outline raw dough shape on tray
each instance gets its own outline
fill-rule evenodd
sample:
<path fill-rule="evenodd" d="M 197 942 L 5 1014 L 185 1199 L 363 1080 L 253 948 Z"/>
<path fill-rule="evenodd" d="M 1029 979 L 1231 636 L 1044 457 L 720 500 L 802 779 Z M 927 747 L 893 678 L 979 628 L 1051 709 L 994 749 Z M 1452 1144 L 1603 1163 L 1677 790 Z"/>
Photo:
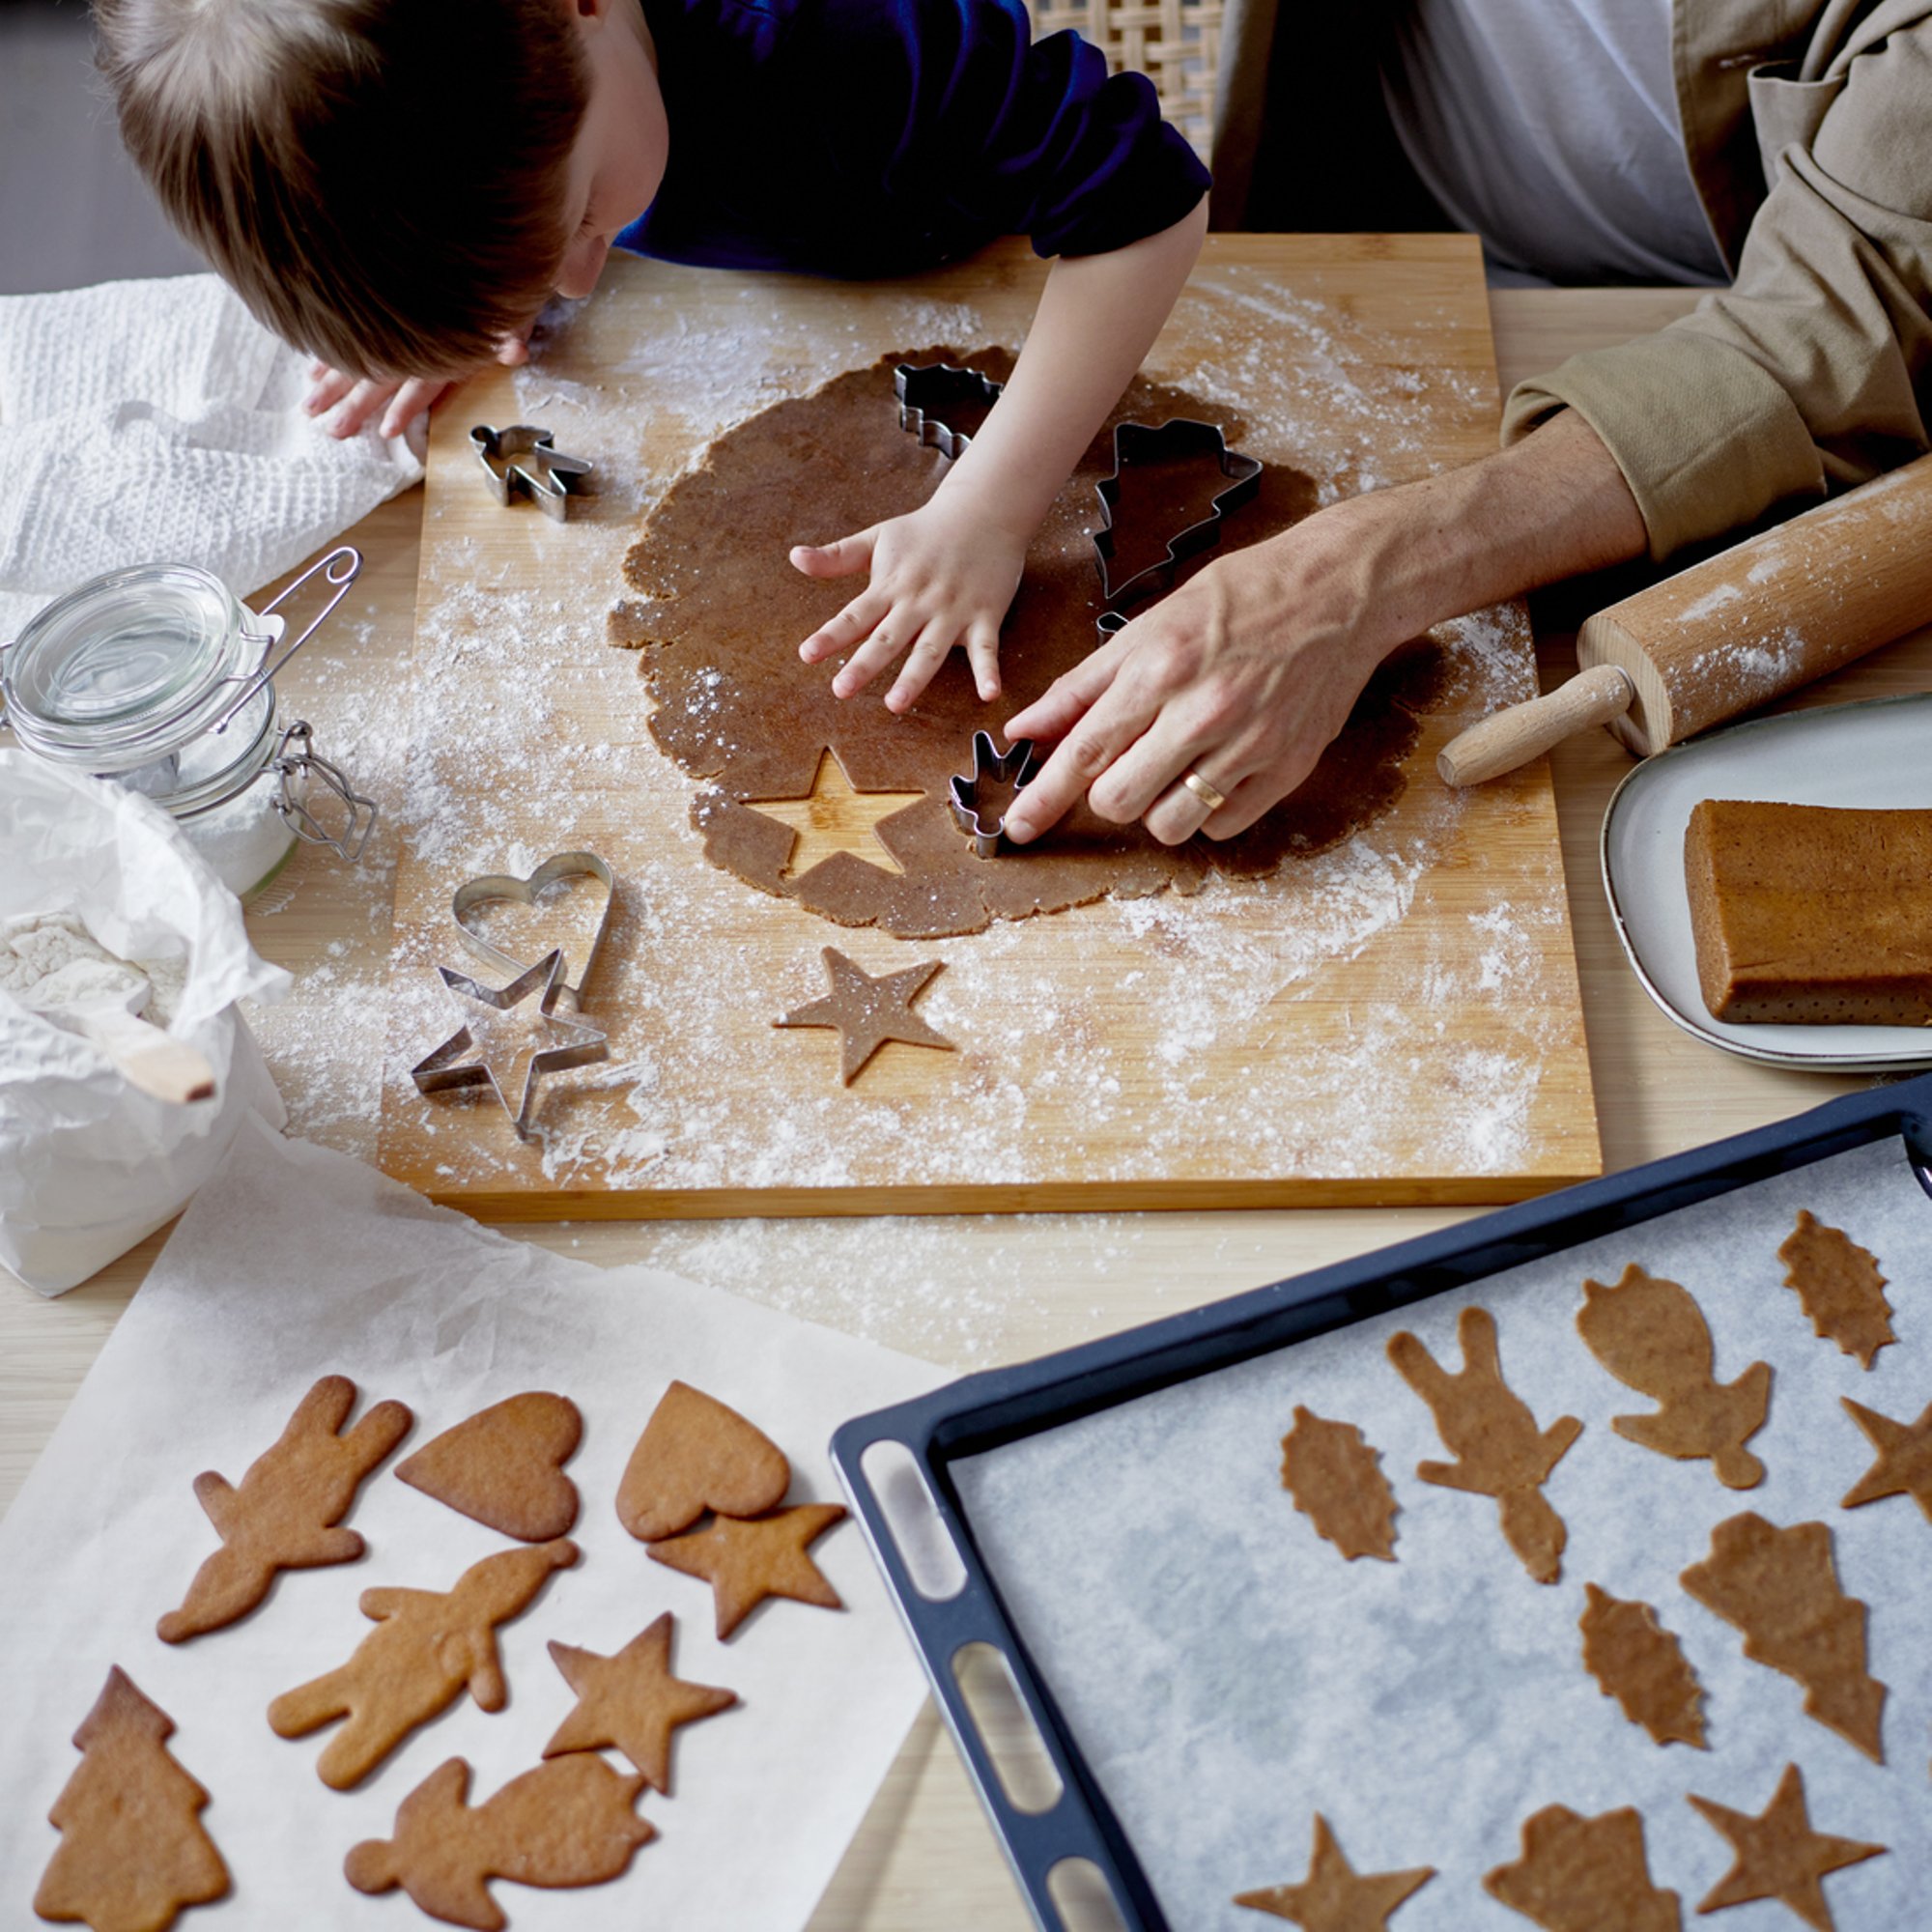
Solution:
<path fill-rule="evenodd" d="M 1901 1494 L 1911 1494 L 1928 1520 L 1932 1521 L 1932 1405 L 1912 1425 L 1896 1421 L 1842 1396 L 1841 1403 L 1878 1453 L 1872 1466 L 1841 1500 L 1841 1508 L 1857 1508 L 1882 1498 Z"/>
<path fill-rule="evenodd" d="M 871 977 L 838 950 L 822 948 L 822 958 L 831 990 L 825 997 L 787 1012 L 772 1023 L 779 1028 L 833 1028 L 840 1035 L 842 1084 L 849 1086 L 872 1056 L 889 1040 L 952 1051 L 955 1045 L 911 1010 L 912 1002 L 944 965 L 944 961 L 927 961 L 892 973 Z"/>
<path fill-rule="evenodd" d="M 221 1898 L 230 1890 L 230 1872 L 199 1817 L 210 1796 L 165 1747 L 177 1725 L 114 1665 L 96 1703 L 71 1739 L 83 1755 L 47 1814 L 62 1835 L 34 1893 L 34 1911 L 47 1922 L 85 1923 L 98 1932 L 164 1932 L 185 1908 Z"/>
<path fill-rule="evenodd" d="M 363 1537 L 339 1525 L 363 1483 L 412 1427 L 412 1412 L 399 1401 L 379 1402 L 344 1434 L 343 1425 L 355 1403 L 355 1384 L 344 1376 L 321 1378 L 301 1399 L 280 1437 L 246 1468 L 238 1486 L 210 1470 L 195 1477 L 194 1493 L 221 1538 L 221 1547 L 200 1565 L 182 1606 L 162 1616 L 156 1629 L 169 1644 L 224 1627 L 261 1604 L 280 1570 L 326 1566 L 358 1559 L 366 1549 Z"/>
<path fill-rule="evenodd" d="M 645 1781 L 639 1775 L 620 1773 L 595 1753 L 578 1753 L 543 1763 L 510 1780 L 478 1806 L 468 1804 L 470 1765 L 461 1757 L 446 1760 L 400 1802 L 391 1838 L 363 1840 L 349 1850 L 343 1869 L 351 1885 L 364 1893 L 383 1893 L 400 1886 L 420 1909 L 433 1918 L 484 1932 L 499 1932 L 508 1920 L 487 1888 L 493 1878 L 547 1889 L 582 1888 L 618 1878 L 656 1831 L 632 1808 Z"/>
<path fill-rule="evenodd" d="M 1845 1231 L 1820 1223 L 1808 1210 L 1800 1209 L 1795 1230 L 1777 1251 L 1787 1269 L 1785 1285 L 1796 1291 L 1818 1337 L 1835 1342 L 1842 1352 L 1856 1356 L 1869 1372 L 1878 1350 L 1896 1341 L 1890 1324 L 1891 1309 L 1883 1292 L 1888 1280 L 1878 1269 L 1875 1256 L 1852 1240 Z"/>
<path fill-rule="evenodd" d="M 331 1789 L 346 1790 L 356 1784 L 415 1728 L 442 1712 L 466 1690 L 486 1713 L 504 1709 L 508 1696 L 495 1629 L 528 1606 L 554 1570 L 576 1564 L 580 1551 L 564 1540 L 496 1553 L 471 1565 L 447 1593 L 386 1586 L 366 1590 L 359 1599 L 362 1614 L 378 1623 L 344 1665 L 276 1697 L 268 1708 L 270 1726 L 281 1738 L 300 1738 L 345 1716 L 348 1720 L 317 1759 L 319 1776 Z"/>
<path fill-rule="evenodd" d="M 1773 1800 L 1760 1815 L 1745 1814 L 1692 1793 L 1687 1802 L 1732 1844 L 1734 1865 L 1697 1907 L 1700 1915 L 1759 1900 L 1778 1899 L 1816 1932 L 1835 1932 L 1835 1922 L 1820 1884 L 1828 1873 L 1886 1854 L 1887 1847 L 1818 1833 L 1811 1828 L 1802 1774 L 1796 1763 L 1787 1763 Z"/>
<path fill-rule="evenodd" d="M 1496 1899 L 1550 1932 L 1681 1932 L 1682 1918 L 1678 1893 L 1656 1887 L 1649 1875 L 1641 1814 L 1628 1805 L 1587 1818 L 1561 1804 L 1550 1804 L 1531 1816 L 1521 1827 L 1522 1854 L 1515 1863 L 1494 1868 L 1483 1877 L 1484 1888 Z"/>
<path fill-rule="evenodd" d="M 575 1525 L 580 1508 L 577 1488 L 561 1467 L 576 1452 L 582 1435 L 582 1411 L 567 1397 L 531 1390 L 500 1401 L 444 1431 L 397 1465 L 396 1478 L 473 1520 L 520 1541 L 545 1544 L 564 1535 Z"/>
<path fill-rule="evenodd" d="M 971 362 L 997 378 L 1010 372 L 1011 352 L 940 349 L 890 355 L 726 430 L 651 511 L 624 564 L 628 594 L 610 616 L 611 641 L 640 650 L 654 741 L 688 776 L 705 782 L 691 811 L 712 864 L 831 921 L 927 940 L 1116 895 L 1196 890 L 1213 873 L 1254 878 L 1333 848 L 1396 804 L 1424 713 L 1444 702 L 1461 672 L 1433 642 L 1407 647 L 1381 668 L 1309 782 L 1239 838 L 1164 847 L 1141 827 L 1109 824 L 1083 804 L 1037 844 L 981 861 L 952 820 L 948 781 L 964 768 L 973 732 L 1033 699 L 1093 651 L 1105 604 L 1091 538 L 1098 481 L 1112 470 L 1115 421 L 1215 418 L 1238 444 L 1239 422 L 1186 392 L 1137 379 L 1088 449 L 1035 539 L 1002 636 L 1000 711 L 980 702 L 962 653 L 952 653 L 909 715 L 888 713 L 878 685 L 842 703 L 831 695 L 831 665 L 802 666 L 797 645 L 851 599 L 857 580 L 810 580 L 788 563 L 790 547 L 857 530 L 922 505 L 947 471 L 947 459 L 899 428 L 892 376 L 900 360 Z M 844 850 L 804 869 L 794 863 L 794 830 L 755 802 L 807 798 L 828 751 L 857 792 L 920 792 L 921 801 L 879 823 L 877 840 L 899 873 Z M 1266 466 L 1255 499 L 1230 518 L 1222 548 L 1250 543 L 1293 525 L 1317 505 L 1315 483 L 1297 471 Z"/>
<path fill-rule="evenodd" d="M 1293 1429 L 1282 1438 L 1282 1486 L 1291 1492 L 1295 1510 L 1309 1517 L 1318 1534 L 1335 1546 L 1350 1561 L 1365 1556 L 1395 1561 L 1397 1501 L 1380 1466 L 1379 1453 L 1369 1444 L 1355 1425 L 1322 1418 L 1298 1404 L 1293 1411 Z"/>
<path fill-rule="evenodd" d="M 1458 1339 L 1465 1360 L 1462 1372 L 1445 1372 L 1416 1336 L 1405 1330 L 1390 1338 L 1386 1352 L 1398 1371 L 1432 1410 L 1440 1438 L 1458 1459 L 1452 1463 L 1426 1462 L 1417 1465 L 1418 1478 L 1435 1485 L 1491 1496 L 1497 1501 L 1503 1536 L 1535 1581 L 1548 1584 L 1558 1581 L 1567 1534 L 1562 1519 L 1542 1492 L 1542 1485 L 1582 1431 L 1581 1421 L 1568 1415 L 1540 1430 L 1529 1407 L 1502 1379 L 1494 1320 L 1485 1309 L 1469 1305 L 1459 1316 Z"/>
<path fill-rule="evenodd" d="M 1687 1593 L 1743 1633 L 1745 1655 L 1793 1678 L 1804 1688 L 1804 1712 L 1882 1764 L 1881 1719 L 1887 1689 L 1866 1670 L 1866 1605 L 1844 1593 L 1834 1569 L 1831 1529 L 1817 1520 L 1781 1528 L 1747 1511 L 1719 1522 L 1713 1532 L 1711 1556 L 1680 1573 Z"/>
<path fill-rule="evenodd" d="M 544 1747 L 543 1757 L 613 1747 L 624 1754 L 656 1791 L 670 1794 L 672 1734 L 678 1726 L 716 1715 L 738 1703 L 735 1691 L 680 1679 L 670 1672 L 674 1619 L 666 1611 L 612 1657 L 551 1640 L 548 1652 L 580 1700 Z"/>
<path fill-rule="evenodd" d="M 1765 1421 L 1772 1379 L 1770 1364 L 1754 1361 L 1733 1383 L 1719 1383 L 1714 1377 L 1714 1347 L 1708 1324 L 1695 1299 L 1677 1282 L 1654 1277 L 1633 1263 L 1614 1286 L 1588 1278 L 1583 1285 L 1585 1304 L 1577 1317 L 1577 1330 L 1599 1363 L 1622 1382 L 1660 1403 L 1655 1413 L 1613 1416 L 1611 1430 L 1629 1440 L 1676 1460 L 1709 1459 L 1720 1483 L 1731 1489 L 1748 1489 L 1763 1481 L 1764 1463 L 1744 1446 Z"/>
<path fill-rule="evenodd" d="M 1287 1919 L 1310 1932 L 1387 1932 L 1389 1916 L 1436 1873 L 1434 1866 L 1358 1875 L 1343 1852 L 1323 1815 L 1316 1814 L 1309 1874 L 1300 1884 L 1288 1884 L 1236 1894 L 1233 1903 Z"/>
<path fill-rule="evenodd" d="M 807 1553 L 808 1546 L 845 1516 L 843 1506 L 809 1503 L 750 1520 L 717 1515 L 707 1526 L 647 1545 L 647 1554 L 656 1561 L 713 1585 L 718 1637 L 725 1640 L 765 1599 L 779 1597 L 832 1609 L 842 1609 L 842 1601 Z"/>
<path fill-rule="evenodd" d="M 1681 1742 L 1706 1749 L 1700 1685 L 1684 1655 L 1677 1635 L 1662 1627 L 1652 1605 L 1638 1601 L 1618 1599 L 1592 1582 L 1585 1584 L 1586 1607 L 1578 1621 L 1584 1665 L 1606 1696 L 1615 1698 L 1628 1720 L 1645 1728 L 1656 1743 Z"/>
<path fill-rule="evenodd" d="M 731 1517 L 758 1517 L 781 1504 L 790 1483 L 790 1466 L 784 1455 L 761 1431 L 723 1402 L 680 1380 L 671 1381 L 657 1404 L 627 1463 L 616 1495 L 616 1513 L 627 1532 L 645 1543 L 663 1540 L 690 1527 L 709 1510 Z"/>

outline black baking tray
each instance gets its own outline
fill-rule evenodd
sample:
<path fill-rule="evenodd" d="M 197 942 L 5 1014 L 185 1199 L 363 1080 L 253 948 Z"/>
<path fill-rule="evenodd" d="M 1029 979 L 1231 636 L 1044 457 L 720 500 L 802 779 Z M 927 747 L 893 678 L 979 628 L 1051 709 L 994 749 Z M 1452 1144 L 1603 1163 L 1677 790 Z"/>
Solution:
<path fill-rule="evenodd" d="M 1009 1617 L 978 1548 L 951 1474 L 952 1463 L 1110 1406 L 1397 1308 L 1885 1138 L 1902 1139 L 1920 1183 L 1932 1196 L 1932 1073 L 1825 1104 L 1787 1121 L 1592 1181 L 1011 1368 L 973 1375 L 919 1399 L 851 1420 L 833 1436 L 832 1459 L 928 1675 L 934 1692 L 1037 1924 L 1053 1932 L 1119 1922 L 1138 1932 L 1172 1932 L 1133 1852 Z M 1062 1788 L 1057 1801 L 1037 1811 L 1011 1803 L 952 1665 L 966 1646 L 985 1645 L 1002 1655 Z M 897 1444 L 911 1458 L 965 1577 L 943 1601 L 921 1593 L 865 1458 L 878 1444 Z M 1054 1872 L 1067 1861 L 1110 1891 L 1115 1911 L 1062 1912 L 1053 1895 Z"/>

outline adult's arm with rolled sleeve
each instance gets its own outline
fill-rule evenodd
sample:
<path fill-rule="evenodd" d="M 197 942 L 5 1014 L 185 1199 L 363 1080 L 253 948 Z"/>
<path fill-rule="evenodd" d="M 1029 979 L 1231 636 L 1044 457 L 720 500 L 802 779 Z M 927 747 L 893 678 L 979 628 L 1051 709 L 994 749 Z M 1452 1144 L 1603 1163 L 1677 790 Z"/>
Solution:
<path fill-rule="evenodd" d="M 1827 29 L 1857 8 L 1832 5 L 1803 62 L 1758 68 L 1750 76 L 1750 102 L 1770 189 L 1747 226 L 1731 289 L 1705 296 L 1691 315 L 1629 344 L 1572 357 L 1551 373 L 1520 384 L 1506 403 L 1502 439 L 1512 444 L 1559 409 L 1575 409 L 1612 454 L 1640 510 L 1653 558 L 1750 523 L 1777 503 L 1857 484 L 1926 448 L 1932 402 L 1932 14 L 1919 0 L 1892 0 L 1867 10 L 1850 34 Z"/>

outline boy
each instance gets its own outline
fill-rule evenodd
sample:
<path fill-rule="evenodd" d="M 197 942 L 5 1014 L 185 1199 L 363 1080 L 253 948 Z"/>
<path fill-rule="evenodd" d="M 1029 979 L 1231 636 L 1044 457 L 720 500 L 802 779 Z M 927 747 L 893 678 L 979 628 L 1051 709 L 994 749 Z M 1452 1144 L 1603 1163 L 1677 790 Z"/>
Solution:
<path fill-rule="evenodd" d="M 125 139 L 171 215 L 270 328 L 321 358 L 312 412 L 340 405 L 336 432 L 349 435 L 377 412 L 394 435 L 469 365 L 521 359 L 531 322 L 551 293 L 586 297 L 612 243 L 678 261 L 853 275 L 901 273 L 968 253 L 1001 234 L 1025 231 L 1055 263 L 1013 380 L 980 434 L 923 508 L 829 544 L 792 552 L 798 569 L 827 579 L 869 570 L 869 584 L 800 648 L 808 664 L 849 653 L 832 687 L 848 697 L 903 656 L 886 705 L 906 711 L 955 643 L 963 643 L 981 698 L 998 696 L 997 637 L 1032 533 L 1157 334 L 1200 248 L 1208 176 L 1137 76 L 1107 77 L 1100 55 L 1068 32 L 1033 45 L 1021 0 L 99 0 L 99 63 L 114 91 Z"/>

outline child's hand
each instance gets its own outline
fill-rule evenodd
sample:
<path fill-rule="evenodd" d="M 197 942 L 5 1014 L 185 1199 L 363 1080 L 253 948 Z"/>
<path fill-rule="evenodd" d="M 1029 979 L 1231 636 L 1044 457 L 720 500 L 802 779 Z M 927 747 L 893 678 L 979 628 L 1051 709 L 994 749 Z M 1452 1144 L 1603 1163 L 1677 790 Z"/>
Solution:
<path fill-rule="evenodd" d="M 944 489 L 923 507 L 825 546 L 796 546 L 789 554 L 792 564 L 810 577 L 832 578 L 870 569 L 871 584 L 799 647 L 809 665 L 851 650 L 832 683 L 835 697 L 850 697 L 900 656 L 910 652 L 884 701 L 888 709 L 901 714 L 912 706 L 954 645 L 963 641 L 980 699 L 999 696 L 999 628 L 1019 582 L 1027 539 L 961 500 L 949 501 Z"/>
<path fill-rule="evenodd" d="M 357 379 L 318 360 L 309 367 L 312 386 L 302 408 L 312 418 L 336 409 L 328 433 L 339 440 L 355 436 L 380 411 L 380 433 L 387 439 L 402 435 L 419 414 L 424 414 L 460 377 L 398 379 Z M 502 340 L 496 360 L 511 367 L 528 360 L 527 330 Z"/>

